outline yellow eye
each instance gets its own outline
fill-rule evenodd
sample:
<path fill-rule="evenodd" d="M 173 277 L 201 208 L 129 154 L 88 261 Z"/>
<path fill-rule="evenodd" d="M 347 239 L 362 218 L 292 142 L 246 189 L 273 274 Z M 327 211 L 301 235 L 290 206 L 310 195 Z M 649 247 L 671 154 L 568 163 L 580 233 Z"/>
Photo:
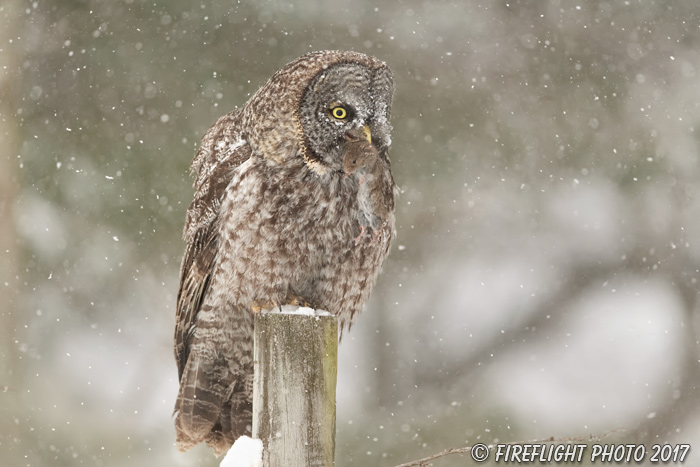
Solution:
<path fill-rule="evenodd" d="M 347 113 L 346 109 L 340 106 L 331 109 L 331 113 L 334 118 L 341 120 L 346 118 L 347 117 Z"/>

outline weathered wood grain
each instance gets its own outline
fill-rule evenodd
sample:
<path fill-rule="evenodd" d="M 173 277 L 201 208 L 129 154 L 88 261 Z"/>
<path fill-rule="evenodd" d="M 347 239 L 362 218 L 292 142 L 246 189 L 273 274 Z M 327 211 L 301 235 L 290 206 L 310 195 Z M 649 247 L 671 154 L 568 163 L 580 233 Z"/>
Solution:
<path fill-rule="evenodd" d="M 253 395 L 253 437 L 261 439 L 264 445 L 263 463 L 264 467 L 330 467 L 334 466 L 338 327 L 336 317 L 329 315 L 318 315 L 263 312 L 255 315 L 255 334 L 254 357 L 255 373 Z"/>

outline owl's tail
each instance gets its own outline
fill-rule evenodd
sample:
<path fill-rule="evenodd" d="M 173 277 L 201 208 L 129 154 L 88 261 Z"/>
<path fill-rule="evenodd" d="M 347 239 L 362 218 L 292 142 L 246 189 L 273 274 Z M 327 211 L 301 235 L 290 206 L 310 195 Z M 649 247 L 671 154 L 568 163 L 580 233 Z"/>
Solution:
<path fill-rule="evenodd" d="M 228 450 L 236 439 L 241 435 L 250 434 L 252 413 L 252 402 L 245 389 L 237 384 L 225 381 L 212 370 L 216 365 L 204 364 L 198 353 L 191 351 L 183 373 L 174 413 L 178 450 L 185 451 L 204 441 L 219 455 Z"/>
<path fill-rule="evenodd" d="M 181 378 L 179 392 L 175 407 L 175 424 L 178 448 L 182 451 L 188 450 L 200 442 L 205 441 L 217 422 L 223 403 L 224 390 L 216 384 L 216 380 L 212 381 L 212 366 L 204 363 L 198 352 L 190 352 L 189 357 Z"/>

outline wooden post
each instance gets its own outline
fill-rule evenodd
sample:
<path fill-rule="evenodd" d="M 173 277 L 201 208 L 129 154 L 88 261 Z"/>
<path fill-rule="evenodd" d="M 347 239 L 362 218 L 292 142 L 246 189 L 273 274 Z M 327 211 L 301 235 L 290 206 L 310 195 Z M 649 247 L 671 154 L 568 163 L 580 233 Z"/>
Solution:
<path fill-rule="evenodd" d="M 337 319 L 326 312 L 307 313 L 299 312 L 262 312 L 255 315 L 253 414 L 253 437 L 263 440 L 263 467 L 334 467 L 336 408 L 337 355 L 338 335 Z"/>

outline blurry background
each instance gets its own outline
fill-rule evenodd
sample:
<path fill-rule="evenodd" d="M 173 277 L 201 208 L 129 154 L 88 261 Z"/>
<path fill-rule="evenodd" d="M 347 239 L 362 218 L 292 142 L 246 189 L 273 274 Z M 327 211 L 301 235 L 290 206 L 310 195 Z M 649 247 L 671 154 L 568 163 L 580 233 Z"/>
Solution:
<path fill-rule="evenodd" d="M 338 398 L 337 465 L 394 465 L 464 444 L 589 435 L 625 427 L 624 442 L 689 442 L 700 439 L 700 283 L 700 5 L 695 1 L 504 1 L 492 2 L 438 1 L 354 2 L 72 0 L 45 2 L 3 0 L 0 6 L 0 457 L 2 466 L 214 466 L 219 463 L 205 446 L 182 455 L 175 450 L 171 414 L 177 389 L 177 373 L 171 347 L 184 215 L 194 190 L 187 170 L 201 136 L 217 117 L 243 104 L 274 71 L 309 50 L 350 48 L 388 61 L 397 80 L 391 153 L 395 177 L 402 190 L 397 209 L 398 237 L 368 308 L 341 344 Z M 435 463 L 439 466 L 472 465 L 468 457 L 452 456 Z M 687 465 L 700 465 L 698 454 L 691 452 Z"/>

